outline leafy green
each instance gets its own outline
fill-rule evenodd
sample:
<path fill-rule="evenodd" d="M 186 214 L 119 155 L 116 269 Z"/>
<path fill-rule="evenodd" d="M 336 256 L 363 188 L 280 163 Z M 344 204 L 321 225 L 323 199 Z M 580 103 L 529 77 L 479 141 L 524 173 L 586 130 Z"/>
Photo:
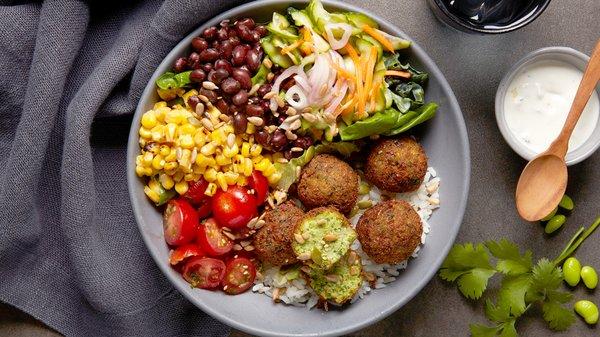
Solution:
<path fill-rule="evenodd" d="M 338 153 L 345 157 L 349 157 L 352 153 L 360 151 L 360 149 L 355 143 L 351 142 L 324 142 L 315 146 L 315 151 L 317 154 L 324 153 Z"/>
<path fill-rule="evenodd" d="M 587 229 L 583 228 L 577 232 L 557 258 L 552 261 L 543 257 L 534 266 L 532 260 L 532 252 L 527 250 L 522 254 L 517 245 L 505 239 L 497 241 L 488 241 L 483 244 L 455 244 L 449 253 L 439 272 L 440 278 L 450 282 L 456 282 L 459 290 L 466 298 L 479 299 L 486 290 L 489 278 L 498 273 L 503 276 L 498 292 L 495 304 L 490 298 L 486 299 L 485 312 L 486 316 L 494 325 L 470 324 L 471 335 L 477 337 L 498 336 L 513 337 L 518 335 L 514 324 L 528 309 L 535 305 L 540 305 L 543 318 L 552 330 L 560 331 L 568 329 L 575 320 L 575 315 L 565 304 L 571 300 L 572 295 L 559 289 L 563 283 L 564 277 L 559 264 L 579 247 L 594 231 L 600 224 L 600 217 Z M 497 260 L 493 268 L 490 259 L 490 255 Z"/>
<path fill-rule="evenodd" d="M 436 113 L 438 106 L 437 104 L 432 102 L 425 105 L 421 107 L 414 111 L 410 111 L 403 115 L 399 117 L 397 123 L 397 127 L 385 133 L 385 135 L 391 136 L 405 132 L 414 127 L 434 117 Z"/>
<path fill-rule="evenodd" d="M 411 75 L 410 81 L 420 84 L 425 84 L 428 79 L 428 74 L 415 68 L 408 63 L 404 64 L 398 59 L 400 55 L 395 53 L 396 54 L 387 54 L 384 58 L 384 64 L 387 70 L 403 70 L 408 71 Z"/>
<path fill-rule="evenodd" d="M 395 78 L 387 77 L 386 81 L 388 85 L 387 94 L 389 95 L 396 107 L 401 112 L 405 112 L 412 109 L 415 109 L 423 105 L 424 101 L 424 91 L 420 84 L 413 82 L 408 82 L 410 83 L 402 82 Z"/>
<path fill-rule="evenodd" d="M 156 81 L 156 85 L 161 89 L 165 90 L 169 90 L 183 87 L 190 83 L 190 77 L 191 71 L 187 71 L 179 73 L 166 72 L 160 76 Z"/>
<path fill-rule="evenodd" d="M 396 127 L 398 119 L 401 115 L 399 111 L 392 109 L 388 109 L 384 111 L 375 113 L 375 114 L 365 119 L 356 122 L 344 128 L 340 129 L 340 135 L 342 140 L 345 141 L 354 140 L 370 136 L 376 134 L 382 134 Z"/>
<path fill-rule="evenodd" d="M 459 289 L 464 296 L 473 299 L 478 299 L 486 289 L 488 280 L 492 276 L 496 273 L 489 261 L 489 257 L 483 245 L 479 244 L 475 246 L 469 243 L 464 245 L 455 245 L 444 262 L 439 273 L 441 278 L 448 281 L 457 281 Z"/>

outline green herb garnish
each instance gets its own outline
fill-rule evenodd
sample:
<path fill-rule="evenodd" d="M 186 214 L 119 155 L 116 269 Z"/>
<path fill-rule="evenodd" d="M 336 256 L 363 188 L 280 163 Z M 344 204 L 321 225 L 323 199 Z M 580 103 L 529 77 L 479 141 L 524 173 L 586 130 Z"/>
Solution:
<path fill-rule="evenodd" d="M 559 290 L 564 279 L 560 263 L 574 252 L 600 224 L 600 217 L 586 230 L 583 226 L 568 243 L 563 251 L 553 261 L 543 257 L 534 265 L 532 261 L 532 252 L 527 250 L 522 255 L 517 245 L 505 239 L 498 241 L 489 241 L 475 245 L 471 243 L 454 245 L 439 272 L 439 276 L 444 280 L 457 283 L 459 291 L 468 299 L 480 299 L 487 288 L 488 280 L 498 273 L 503 277 L 495 301 L 488 298 L 485 305 L 485 315 L 493 324 L 489 326 L 480 324 L 470 324 L 471 335 L 475 337 L 500 336 L 507 337 L 518 336 L 515 326 L 517 319 L 535 304 L 540 306 L 544 319 L 551 329 L 559 331 L 566 330 L 576 320 L 573 312 L 563 305 L 571 300 L 572 294 Z M 495 266 L 490 259 L 490 255 L 496 259 Z"/>

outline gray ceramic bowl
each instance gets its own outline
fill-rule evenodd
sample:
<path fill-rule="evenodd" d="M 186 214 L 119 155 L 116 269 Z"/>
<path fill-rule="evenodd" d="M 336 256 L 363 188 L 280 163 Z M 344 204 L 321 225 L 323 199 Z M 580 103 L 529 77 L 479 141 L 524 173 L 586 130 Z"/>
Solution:
<path fill-rule="evenodd" d="M 230 326 L 256 335 L 267 336 L 323 336 L 338 335 L 355 331 L 384 318 L 398 309 L 419 292 L 435 274 L 451 246 L 460 227 L 466 204 L 469 184 L 470 162 L 467 134 L 462 115 L 452 90 L 435 64 L 418 45 L 414 44 L 408 52 L 410 61 L 430 73 L 426 99 L 438 102 L 441 107 L 438 116 L 419 129 L 419 135 L 432 164 L 442 178 L 441 187 L 441 208 L 435 212 L 430 221 L 432 230 L 418 258 L 411 261 L 407 269 L 395 281 L 384 288 L 376 290 L 358 302 L 338 310 L 326 312 L 276 304 L 266 296 L 249 292 L 235 296 L 228 296 L 221 292 L 192 289 L 168 263 L 169 250 L 163 238 L 161 214 L 146 198 L 143 191 L 143 181 L 135 176 L 135 158 L 138 153 L 138 131 L 141 115 L 152 107 L 157 98 L 154 88 L 154 82 L 160 74 L 168 70 L 175 59 L 186 51 L 192 38 L 200 33 L 204 27 L 217 24 L 223 19 L 249 16 L 261 21 L 267 21 L 274 11 L 281 11 L 292 5 L 305 6 L 303 1 L 264 0 L 237 7 L 208 21 L 179 43 L 157 68 L 142 96 L 133 119 L 128 144 L 128 183 L 133 210 L 141 233 L 149 251 L 164 274 L 183 295 L 205 312 Z M 405 34 L 390 24 L 359 8 L 338 2 L 324 1 L 329 10 L 360 11 L 376 19 L 384 30 L 408 39 Z"/>
<path fill-rule="evenodd" d="M 527 66 L 542 61 L 551 60 L 564 62 L 572 65 L 584 72 L 590 57 L 572 48 L 564 47 L 546 47 L 529 53 L 516 63 L 507 73 L 500 83 L 495 98 L 495 111 L 497 124 L 503 136 L 511 148 L 523 158 L 529 161 L 534 158 L 537 154 L 522 143 L 508 127 L 505 116 L 504 106 L 506 93 L 510 84 L 518 73 Z M 567 166 L 574 165 L 584 160 L 593 154 L 600 146 L 600 121 L 598 121 L 594 130 L 585 143 L 573 151 L 568 152 L 565 158 Z M 595 89 L 600 96 L 600 83 Z"/>

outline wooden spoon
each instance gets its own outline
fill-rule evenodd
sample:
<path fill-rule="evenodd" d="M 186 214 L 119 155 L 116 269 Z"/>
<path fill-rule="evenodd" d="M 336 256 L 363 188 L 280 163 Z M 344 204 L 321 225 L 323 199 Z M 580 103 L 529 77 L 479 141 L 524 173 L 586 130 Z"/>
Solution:
<path fill-rule="evenodd" d="M 588 101 L 600 78 L 600 39 L 595 47 L 585 71 L 569 113 L 561 132 L 547 150 L 530 161 L 522 172 L 517 185 L 516 194 L 516 205 L 518 212 L 523 219 L 530 221 L 536 221 L 550 214 L 559 203 L 566 189 L 568 177 L 567 167 L 564 158 L 567 152 L 569 139 Z"/>

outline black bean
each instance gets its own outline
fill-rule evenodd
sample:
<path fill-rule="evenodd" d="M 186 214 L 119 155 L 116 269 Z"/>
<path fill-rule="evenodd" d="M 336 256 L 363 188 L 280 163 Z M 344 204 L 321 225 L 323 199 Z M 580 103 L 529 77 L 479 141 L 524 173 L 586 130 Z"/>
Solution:
<path fill-rule="evenodd" d="M 206 88 L 200 88 L 199 93 L 200 94 L 206 96 L 211 103 L 216 103 L 217 99 L 217 95 L 214 91 L 205 89 Z"/>
<path fill-rule="evenodd" d="M 233 50 L 232 55 L 232 59 L 233 65 L 238 66 L 244 64 L 247 52 L 249 48 L 245 45 L 237 45 Z"/>
<path fill-rule="evenodd" d="M 234 130 L 235 134 L 242 134 L 246 132 L 247 124 L 247 120 L 246 116 L 240 113 L 237 114 L 233 116 L 233 122 Z"/>
<path fill-rule="evenodd" d="M 226 94 L 233 95 L 240 91 L 241 87 L 240 83 L 232 77 L 227 77 L 229 78 L 224 79 L 221 84 L 220 86 L 221 88 Z"/>
<path fill-rule="evenodd" d="M 188 64 L 187 59 L 183 57 L 179 57 L 174 63 L 173 68 L 174 71 L 179 73 L 180 72 L 185 71 Z"/>
<path fill-rule="evenodd" d="M 234 105 L 239 106 L 246 104 L 248 101 L 248 94 L 246 90 L 241 90 L 231 98 Z"/>
<path fill-rule="evenodd" d="M 238 113 L 240 111 L 238 107 L 239 106 L 231 105 L 229 107 L 229 113 L 230 115 L 234 115 Z"/>
<path fill-rule="evenodd" d="M 220 41 L 219 40 L 215 40 L 211 42 L 211 47 L 215 49 L 218 49 L 220 45 Z"/>
<path fill-rule="evenodd" d="M 233 35 L 235 36 L 230 36 L 229 41 L 233 47 L 239 46 L 241 42 L 240 41 L 239 37 L 236 36 L 238 35 Z M 232 30 L 234 33 L 236 32 Z"/>
<path fill-rule="evenodd" d="M 243 89 L 245 89 L 250 90 L 252 86 L 252 81 L 250 75 L 246 70 L 238 68 L 235 68 L 231 73 L 233 78 L 237 80 L 240 84 Z"/>
<path fill-rule="evenodd" d="M 221 57 L 225 59 L 230 59 L 232 55 L 232 52 L 234 47 L 230 40 L 224 40 L 226 41 L 222 41 L 218 49 L 221 53 Z"/>
<path fill-rule="evenodd" d="M 229 27 L 230 25 L 230 20 L 228 19 L 224 19 L 226 20 L 222 20 L 219 24 L 219 26 L 224 27 Z"/>
<path fill-rule="evenodd" d="M 216 68 L 210 72 L 209 73 L 207 79 L 217 85 L 220 85 L 225 79 L 229 77 L 229 72 L 226 70 L 222 68 L 216 69 Z"/>
<path fill-rule="evenodd" d="M 238 35 L 241 39 L 241 40 L 252 43 L 257 41 L 257 39 L 255 39 L 255 37 L 250 29 L 244 26 L 240 26 L 237 30 Z"/>
<path fill-rule="evenodd" d="M 255 30 L 261 37 L 263 37 L 267 35 L 268 31 L 265 26 L 261 25 L 260 25 L 256 27 Z"/>
<path fill-rule="evenodd" d="M 192 52 L 188 57 L 188 65 L 192 66 L 191 65 L 196 63 L 201 60 L 200 59 L 199 54 L 195 52 Z"/>
<path fill-rule="evenodd" d="M 202 63 L 199 61 L 191 65 L 191 68 L 195 70 L 196 69 L 202 69 Z"/>
<path fill-rule="evenodd" d="M 252 31 L 251 32 L 252 36 L 252 40 L 255 41 L 259 41 L 261 37 L 260 33 L 255 30 L 254 30 Z"/>
<path fill-rule="evenodd" d="M 273 134 L 270 141 L 270 144 L 273 149 L 273 150 L 278 151 L 280 150 L 287 145 L 288 141 L 286 136 L 284 132 L 280 129 L 277 129 Z"/>
<path fill-rule="evenodd" d="M 222 113 L 224 114 L 228 114 L 229 112 L 229 105 L 225 100 L 221 98 L 222 99 L 218 99 L 215 105 L 218 110 Z"/>
<path fill-rule="evenodd" d="M 201 67 L 206 73 L 210 72 L 213 68 L 213 64 L 211 63 L 204 63 Z"/>
<path fill-rule="evenodd" d="M 214 62 L 219 56 L 219 52 L 214 48 L 208 48 L 200 53 L 200 60 L 204 62 Z"/>
<path fill-rule="evenodd" d="M 253 19 L 251 18 L 245 18 L 240 20 L 239 19 L 236 23 L 236 26 L 244 26 L 250 29 L 252 29 L 255 27 L 255 23 Z"/>
<path fill-rule="evenodd" d="M 267 100 L 261 100 L 260 104 L 264 111 L 270 111 L 270 102 Z"/>
<path fill-rule="evenodd" d="M 256 142 L 264 147 L 268 147 L 270 143 L 270 140 L 271 136 L 267 131 L 263 130 L 258 130 L 254 135 L 254 139 Z"/>
<path fill-rule="evenodd" d="M 207 40 L 213 40 L 216 36 L 217 32 L 217 28 L 213 26 L 208 28 L 203 31 L 202 36 Z"/>
<path fill-rule="evenodd" d="M 272 87 L 272 85 L 267 83 L 268 84 L 262 84 L 258 89 L 257 94 L 259 97 L 263 97 L 264 96 L 269 92 L 271 91 Z"/>
<path fill-rule="evenodd" d="M 190 79 L 192 82 L 199 83 L 203 82 L 206 78 L 206 73 L 201 69 L 194 69 L 190 74 Z"/>
<path fill-rule="evenodd" d="M 217 39 L 221 41 L 228 39 L 228 31 L 230 31 L 226 28 L 220 28 L 217 33 Z"/>
<path fill-rule="evenodd" d="M 299 147 L 303 149 L 308 149 L 313 143 L 313 141 L 311 137 L 307 136 L 302 136 L 293 141 L 293 146 L 295 147 Z"/>
<path fill-rule="evenodd" d="M 208 48 L 208 42 L 204 39 L 200 37 L 195 37 L 192 41 L 191 43 L 194 50 L 195 50 L 198 52 L 200 52 Z"/>
<path fill-rule="evenodd" d="M 264 111 L 260 105 L 253 104 L 249 104 L 248 106 L 247 104 L 245 111 L 247 116 L 256 117 L 262 117 L 264 113 Z"/>
<path fill-rule="evenodd" d="M 248 100 L 249 104 L 258 104 L 259 102 L 259 98 L 257 97 L 253 97 Z"/>
<path fill-rule="evenodd" d="M 250 71 L 253 73 L 260 67 L 262 59 L 261 56 L 263 55 L 254 49 L 250 49 L 246 54 L 246 58 L 245 56 L 246 63 Z"/>
<path fill-rule="evenodd" d="M 293 77 L 289 77 L 283 81 L 281 85 L 281 89 L 282 89 L 285 91 L 289 90 L 290 88 L 296 84 L 295 80 Z"/>
<path fill-rule="evenodd" d="M 193 110 L 195 110 L 198 103 L 200 103 L 200 100 L 198 96 L 196 95 L 189 97 L 187 102 Z"/>
<path fill-rule="evenodd" d="M 224 59 L 220 59 L 216 61 L 214 65 L 215 69 L 224 69 L 230 74 L 234 73 L 231 65 L 231 63 Z"/>

